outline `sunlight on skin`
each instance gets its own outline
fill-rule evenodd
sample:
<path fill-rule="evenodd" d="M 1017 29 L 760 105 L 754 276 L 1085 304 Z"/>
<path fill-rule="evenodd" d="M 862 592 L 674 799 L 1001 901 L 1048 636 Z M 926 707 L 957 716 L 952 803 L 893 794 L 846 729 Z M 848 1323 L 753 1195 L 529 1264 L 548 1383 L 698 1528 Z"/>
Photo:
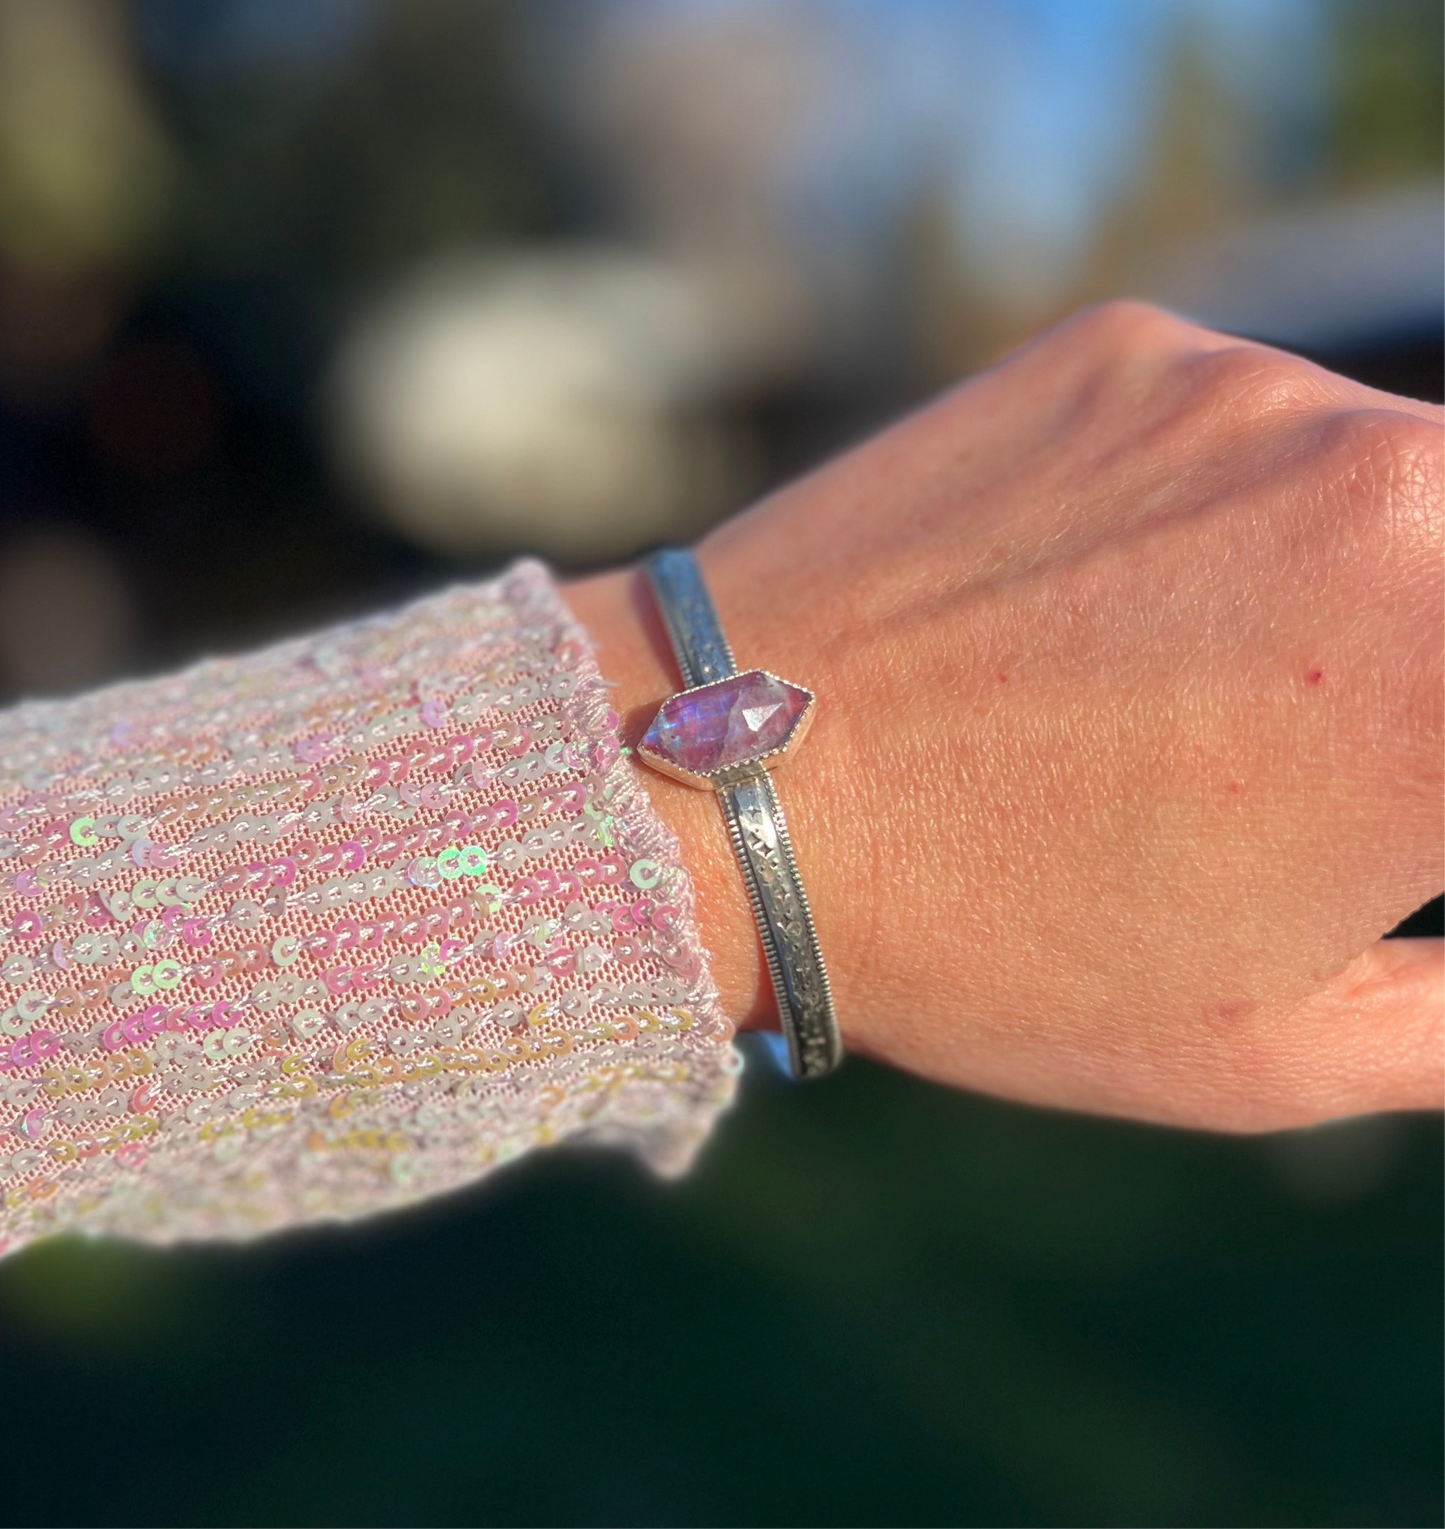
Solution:
<path fill-rule="evenodd" d="M 761 666 L 818 692 L 814 732 L 778 778 L 850 1047 L 939 1080 L 1048 1104 L 1221 1129 L 1272 1129 L 1365 1110 L 1438 1106 L 1444 986 L 1438 941 L 1377 943 L 1379 936 L 1441 889 L 1441 410 L 1364 388 L 1291 356 L 1202 329 L 1140 304 L 1113 304 L 1079 315 L 926 409 L 715 531 L 697 550 L 741 666 Z M 646 788 L 680 836 L 698 883 L 701 922 L 728 1011 L 758 1025 L 774 1014 L 749 910 L 715 804 L 705 794 L 649 776 Z M 679 681 L 641 576 L 627 569 L 572 585 L 567 596 L 596 639 L 631 743 Z"/>

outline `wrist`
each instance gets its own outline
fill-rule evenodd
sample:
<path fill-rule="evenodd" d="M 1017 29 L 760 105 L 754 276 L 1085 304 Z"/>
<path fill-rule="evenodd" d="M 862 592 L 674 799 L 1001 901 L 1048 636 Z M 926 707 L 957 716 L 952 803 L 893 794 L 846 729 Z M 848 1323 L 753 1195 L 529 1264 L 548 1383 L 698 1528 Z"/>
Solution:
<path fill-rule="evenodd" d="M 743 880 L 714 794 L 646 772 L 644 783 L 655 809 L 676 835 L 695 890 L 696 915 L 724 1012 L 742 1027 L 774 1027 L 777 1010 Z M 576 581 L 563 589 L 566 600 L 593 640 L 602 673 L 613 686 L 623 744 L 634 748 L 664 698 L 682 688 L 671 649 L 643 575 L 634 568 Z M 829 814 L 824 799 L 826 774 L 813 754 L 822 754 L 813 736 L 777 777 L 824 953 L 843 949 L 833 878 L 823 837 Z M 720 598 L 721 617 L 745 668 L 754 664 L 794 677 L 787 656 L 767 646 L 767 634 L 735 630 L 729 623 L 729 606 Z M 813 686 L 817 678 L 798 670 L 797 682 Z"/>

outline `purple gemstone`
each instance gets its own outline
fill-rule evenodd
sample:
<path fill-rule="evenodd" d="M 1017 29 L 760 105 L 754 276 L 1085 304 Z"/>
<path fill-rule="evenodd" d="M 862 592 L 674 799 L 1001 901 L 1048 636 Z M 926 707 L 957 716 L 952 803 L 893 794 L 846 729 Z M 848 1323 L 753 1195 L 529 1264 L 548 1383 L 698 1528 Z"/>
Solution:
<path fill-rule="evenodd" d="M 640 749 L 699 777 L 754 761 L 786 743 L 811 700 L 809 692 L 756 669 L 671 697 L 662 707 L 640 743 Z"/>

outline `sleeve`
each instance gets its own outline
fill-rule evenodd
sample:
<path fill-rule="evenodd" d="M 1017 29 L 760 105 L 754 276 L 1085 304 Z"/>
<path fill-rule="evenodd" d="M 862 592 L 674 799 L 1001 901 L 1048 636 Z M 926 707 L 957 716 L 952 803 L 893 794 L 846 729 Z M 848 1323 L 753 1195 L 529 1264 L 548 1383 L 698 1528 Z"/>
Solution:
<path fill-rule="evenodd" d="M 60 702 L 28 703 L 0 716 L 0 1252 L 61 1229 L 145 1239 L 243 1238 L 316 1220 L 353 1218 L 460 1187 L 535 1147 L 585 1141 L 629 1145 L 662 1173 L 681 1173 L 732 1094 L 740 1064 L 711 984 L 676 841 L 658 818 L 617 738 L 618 721 L 589 644 L 542 565 L 524 562 L 493 583 L 446 592 L 398 612 L 181 673 Z"/>

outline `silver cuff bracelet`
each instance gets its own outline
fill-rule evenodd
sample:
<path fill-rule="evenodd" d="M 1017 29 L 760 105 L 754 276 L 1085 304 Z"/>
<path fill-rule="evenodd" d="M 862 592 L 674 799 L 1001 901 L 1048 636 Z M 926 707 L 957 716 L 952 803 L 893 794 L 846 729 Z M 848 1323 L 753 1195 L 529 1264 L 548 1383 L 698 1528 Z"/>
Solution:
<path fill-rule="evenodd" d="M 799 1080 L 826 1076 L 843 1056 L 827 975 L 776 790 L 769 773 L 800 742 L 813 716 L 814 694 L 761 669 L 739 672 L 695 558 L 686 551 L 669 550 L 653 555 L 645 566 L 672 645 L 685 688 L 664 702 L 638 746 L 637 756 L 662 774 L 717 793 L 744 878 L 777 1001 L 792 1075 Z"/>

